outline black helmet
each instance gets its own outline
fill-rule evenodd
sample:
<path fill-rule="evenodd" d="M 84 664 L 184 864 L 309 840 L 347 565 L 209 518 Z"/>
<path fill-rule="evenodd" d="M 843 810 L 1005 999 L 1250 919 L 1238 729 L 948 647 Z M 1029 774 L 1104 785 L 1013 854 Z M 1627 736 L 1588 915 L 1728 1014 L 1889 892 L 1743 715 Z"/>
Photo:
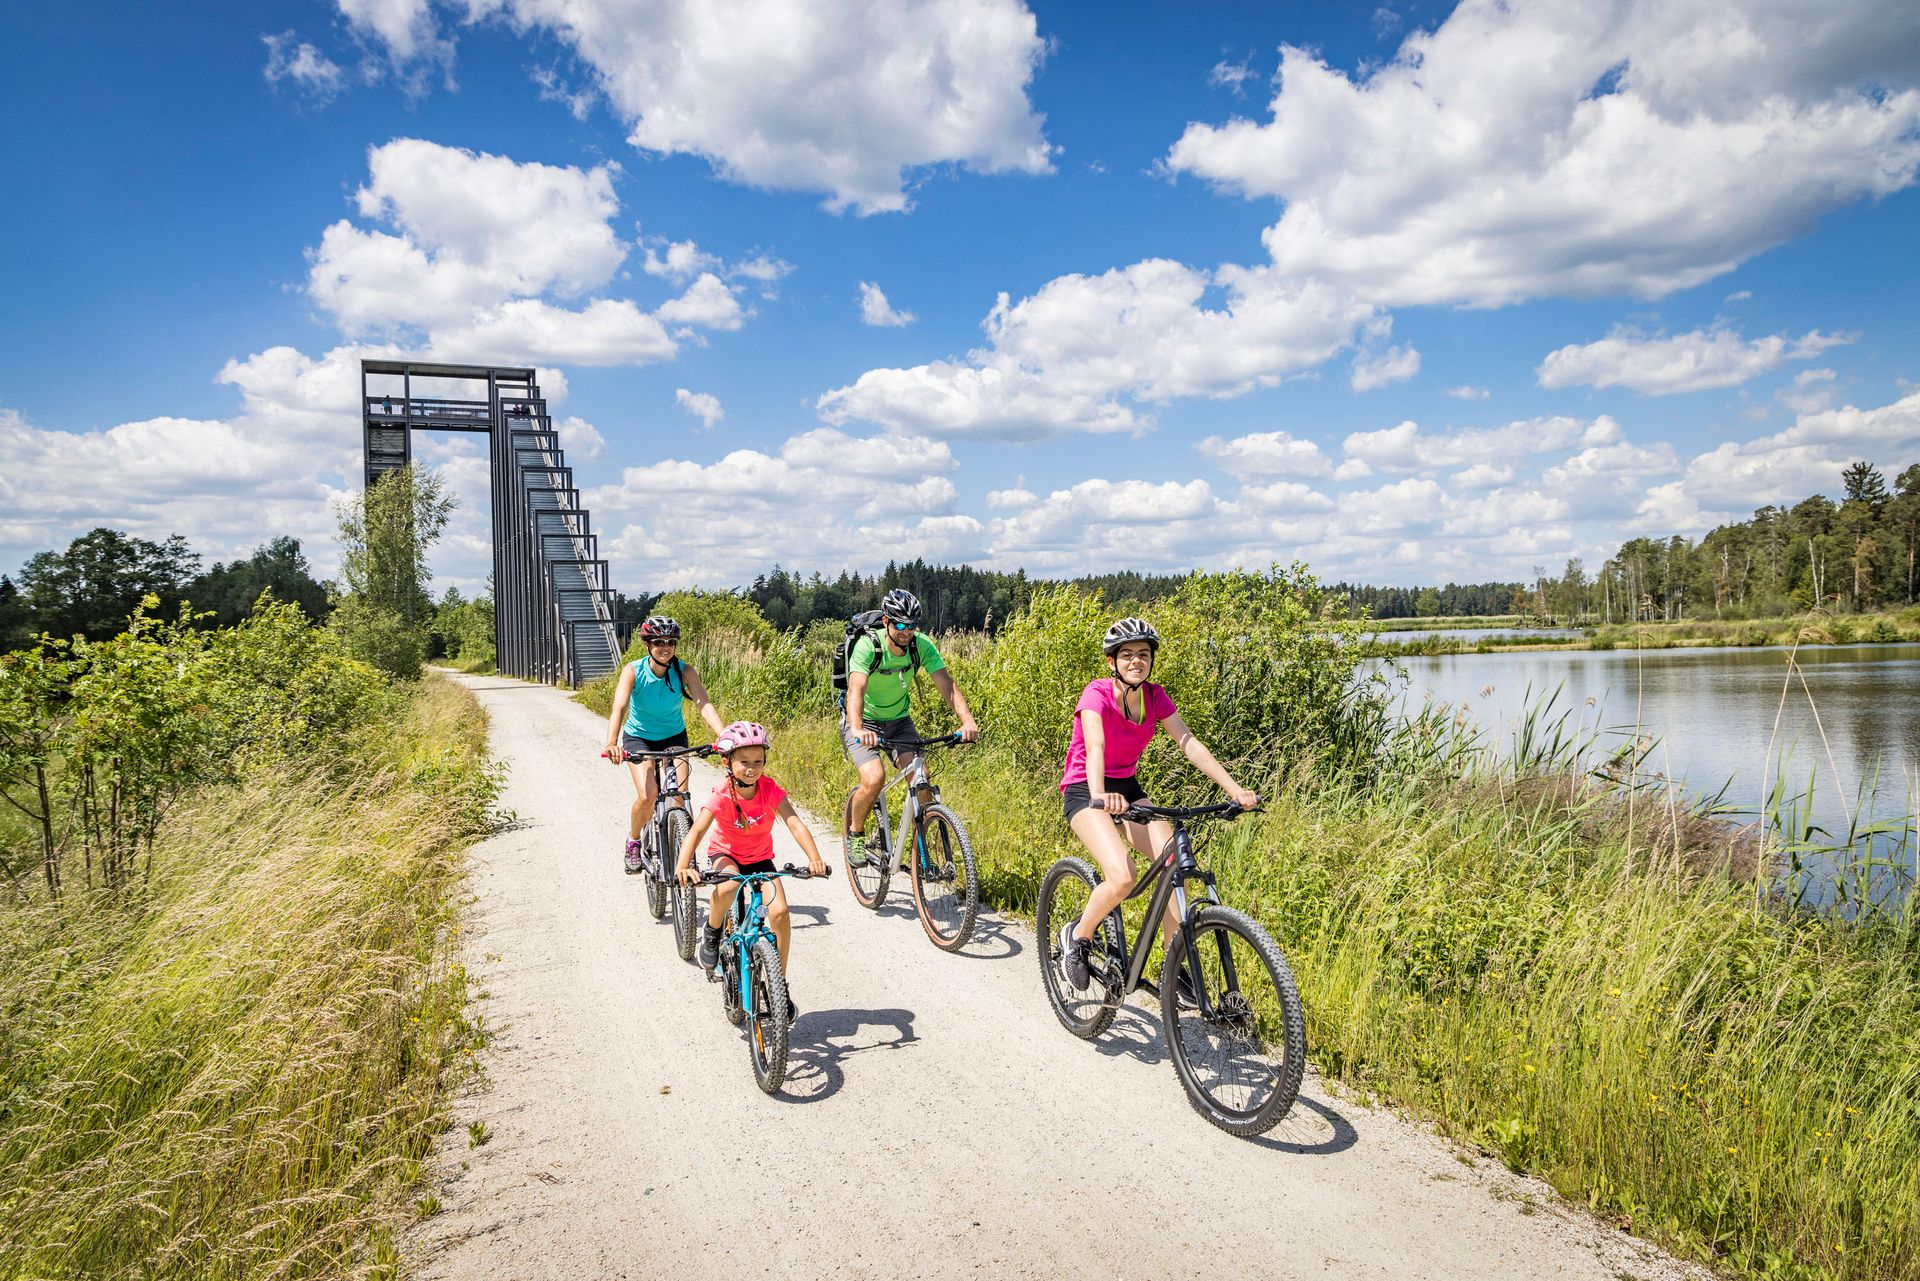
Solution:
<path fill-rule="evenodd" d="M 1160 639 L 1157 632 L 1150 623 L 1136 617 L 1129 617 L 1118 621 L 1108 628 L 1101 641 L 1103 653 L 1109 657 L 1114 656 L 1120 646 L 1126 643 L 1139 641 L 1147 643 L 1156 655 Z"/>
<path fill-rule="evenodd" d="M 903 588 L 893 588 L 886 593 L 881 603 L 881 613 L 889 620 L 909 623 L 917 626 L 921 618 L 921 603 L 914 594 Z"/>
<path fill-rule="evenodd" d="M 673 618 L 663 615 L 655 615 L 647 618 L 641 625 L 639 629 L 640 636 L 645 639 L 664 638 L 678 639 L 680 635 L 680 626 Z"/>

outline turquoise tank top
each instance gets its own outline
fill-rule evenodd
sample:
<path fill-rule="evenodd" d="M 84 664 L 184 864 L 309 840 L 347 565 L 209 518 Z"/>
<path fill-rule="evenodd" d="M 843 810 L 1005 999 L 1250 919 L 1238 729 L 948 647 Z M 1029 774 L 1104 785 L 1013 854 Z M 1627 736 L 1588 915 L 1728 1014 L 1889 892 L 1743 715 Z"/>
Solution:
<path fill-rule="evenodd" d="M 650 660 L 642 657 L 629 665 L 636 673 L 623 731 L 625 735 L 656 741 L 684 733 L 687 728 L 683 709 L 684 689 L 679 687 L 685 678 L 670 667 L 666 678 L 656 675 Z"/>

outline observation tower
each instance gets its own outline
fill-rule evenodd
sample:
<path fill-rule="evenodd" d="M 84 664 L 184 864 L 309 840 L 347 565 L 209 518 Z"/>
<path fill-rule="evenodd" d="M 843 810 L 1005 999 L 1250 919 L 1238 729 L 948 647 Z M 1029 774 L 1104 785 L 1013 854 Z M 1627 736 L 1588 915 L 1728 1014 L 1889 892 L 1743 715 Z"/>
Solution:
<path fill-rule="evenodd" d="M 366 485 L 412 461 L 412 432 L 434 430 L 485 434 L 489 443 L 496 665 L 502 673 L 529 680 L 577 685 L 617 668 L 624 650 L 625 629 L 615 621 L 608 561 L 598 555 L 597 542 L 532 369 L 438 364 L 400 360 L 362 360 L 362 411 Z"/>

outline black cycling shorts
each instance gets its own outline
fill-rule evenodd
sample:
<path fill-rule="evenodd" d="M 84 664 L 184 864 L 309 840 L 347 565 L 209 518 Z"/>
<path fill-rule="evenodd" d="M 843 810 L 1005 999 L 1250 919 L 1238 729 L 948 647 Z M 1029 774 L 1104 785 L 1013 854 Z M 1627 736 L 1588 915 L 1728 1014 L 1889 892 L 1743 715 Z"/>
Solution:
<path fill-rule="evenodd" d="M 713 855 L 713 866 L 716 871 L 724 871 L 723 863 L 730 865 L 734 872 L 745 875 L 769 873 L 777 870 L 775 860 L 771 858 L 764 860 L 743 863 L 734 859 L 732 855 L 721 853 Z"/>
<path fill-rule="evenodd" d="M 1089 787 L 1085 779 L 1070 784 L 1062 791 L 1063 815 L 1069 823 L 1079 811 L 1095 807 Z M 1105 793 L 1120 795 L 1131 803 L 1146 800 L 1146 795 L 1136 777 L 1130 776 L 1107 776 Z"/>
<path fill-rule="evenodd" d="M 621 746 L 623 752 L 629 755 L 645 751 L 657 752 L 690 746 L 688 732 L 684 730 L 665 739 L 652 740 L 622 733 Z"/>

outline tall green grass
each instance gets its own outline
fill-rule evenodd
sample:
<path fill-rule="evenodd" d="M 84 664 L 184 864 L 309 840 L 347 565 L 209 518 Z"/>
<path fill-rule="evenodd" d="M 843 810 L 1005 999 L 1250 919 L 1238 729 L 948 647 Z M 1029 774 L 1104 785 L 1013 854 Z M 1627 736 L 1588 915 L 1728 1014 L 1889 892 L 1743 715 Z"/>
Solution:
<path fill-rule="evenodd" d="M 392 1234 L 410 1214 L 449 1084 L 471 1065 L 483 1034 L 465 1013 L 466 977 L 455 957 L 460 849 L 486 823 L 495 785 L 483 762 L 485 719 L 469 694 L 439 680 L 391 697 L 359 732 L 182 795 L 155 836 L 150 875 L 132 888 L 83 890 L 0 906 L 0 1278 L 392 1276 L 398 1264 Z"/>
<path fill-rule="evenodd" d="M 1575 742 L 1537 719 L 1511 753 L 1481 751 L 1458 724 L 1430 715 L 1398 728 L 1384 724 L 1377 700 L 1336 698 L 1300 672 L 1288 698 L 1265 707 L 1266 742 L 1251 748 L 1220 696 L 1274 674 L 1179 654 L 1171 642 L 1158 675 L 1204 735 L 1235 745 L 1234 769 L 1259 772 L 1266 810 L 1207 836 L 1202 851 L 1227 900 L 1259 916 L 1289 953 L 1306 999 L 1311 1053 L 1324 1074 L 1434 1120 L 1444 1131 L 1537 1175 L 1608 1220 L 1741 1276 L 1920 1279 L 1920 946 L 1912 913 L 1808 914 L 1753 880 L 1752 836 L 1700 818 L 1663 790 L 1610 784 L 1576 759 Z M 1056 785 L 1074 693 L 1101 670 L 1094 641 L 1107 613 L 1091 598 L 1045 593 L 994 642 L 968 641 L 955 671 L 986 729 L 980 746 L 938 758 L 937 781 L 972 830 L 988 898 L 1029 912 L 1043 868 L 1076 845 L 1059 815 Z M 778 635 L 733 604 L 688 635 L 687 656 L 702 667 L 724 715 L 760 718 L 775 729 L 769 770 L 821 816 L 835 815 L 852 780 L 829 716 L 824 636 Z M 1161 746 L 1143 768 L 1156 795 L 1192 794 L 1195 777 Z M 1214 638 L 1253 635 L 1249 619 L 1226 614 L 1202 629 Z M 945 723 L 925 682 L 914 706 L 929 730 Z M 1292 661 L 1339 671 L 1319 650 L 1288 650 Z M 605 711 L 610 685 L 587 687 L 581 699 Z M 1312 630 L 1311 608 L 1282 625 Z M 1163 618 L 1169 636 L 1195 619 Z"/>

